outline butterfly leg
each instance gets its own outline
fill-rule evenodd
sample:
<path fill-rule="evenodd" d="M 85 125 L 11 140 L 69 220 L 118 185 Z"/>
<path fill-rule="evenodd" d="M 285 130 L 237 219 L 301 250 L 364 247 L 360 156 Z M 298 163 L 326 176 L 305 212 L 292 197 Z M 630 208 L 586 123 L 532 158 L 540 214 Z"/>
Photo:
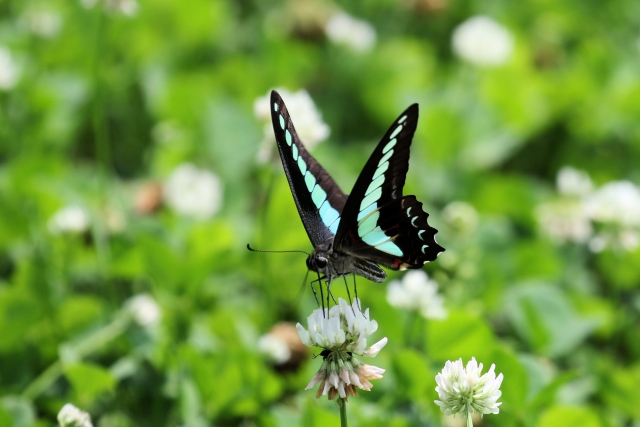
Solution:
<path fill-rule="evenodd" d="M 320 306 L 320 302 L 319 304 L 317 293 L 313 285 L 314 281 L 313 280 L 310 284 L 314 297 L 318 306 Z"/>
<path fill-rule="evenodd" d="M 333 297 L 332 292 L 331 294 L 330 288 L 332 281 L 332 277 L 331 277 L 327 279 L 327 307 L 330 308 L 330 295 L 335 301 L 335 297 Z"/>
<path fill-rule="evenodd" d="M 317 273 L 318 279 L 317 279 L 319 284 L 321 299 L 323 316 L 324 318 L 325 312 L 324 299 L 322 283 L 321 280 L 320 275 L 321 274 Z M 328 295 L 327 297 L 327 303 L 328 301 Z"/>
<path fill-rule="evenodd" d="M 353 307 L 353 306 L 349 289 L 346 277 L 346 275 L 344 275 L 342 276 L 344 281 L 346 290 L 347 292 L 349 303 L 352 309 L 352 311 L 355 317 L 355 311 Z"/>
<path fill-rule="evenodd" d="M 358 307 L 360 311 L 361 313 L 362 311 L 359 298 L 358 297 L 356 282 L 356 275 L 357 274 L 353 273 L 353 277 L 354 289 L 355 297 L 358 304 Z"/>

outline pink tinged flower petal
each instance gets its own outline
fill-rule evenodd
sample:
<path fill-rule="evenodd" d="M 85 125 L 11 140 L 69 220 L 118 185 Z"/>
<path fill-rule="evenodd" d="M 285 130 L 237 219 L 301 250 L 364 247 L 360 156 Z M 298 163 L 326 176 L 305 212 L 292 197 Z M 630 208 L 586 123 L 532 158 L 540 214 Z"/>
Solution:
<path fill-rule="evenodd" d="M 324 383 L 323 392 L 322 390 L 322 395 L 327 395 L 329 391 L 332 387 L 332 386 L 328 380 L 325 380 Z"/>
<path fill-rule="evenodd" d="M 369 381 L 362 377 L 360 377 L 360 378 L 362 385 L 360 388 L 366 391 L 370 391 L 373 386 Z"/>
<path fill-rule="evenodd" d="M 311 381 L 305 389 L 306 390 L 310 389 L 316 385 L 318 383 L 324 380 L 325 378 L 325 374 L 323 371 L 319 371 L 312 379 Z"/>
<path fill-rule="evenodd" d="M 365 357 L 375 357 L 379 352 L 382 348 L 384 348 L 388 341 L 388 340 L 385 336 L 384 338 L 373 345 L 367 349 L 363 355 Z"/>
<path fill-rule="evenodd" d="M 352 384 L 354 384 L 360 388 L 363 388 L 362 384 L 358 375 L 354 372 L 350 372 L 350 379 Z"/>
<path fill-rule="evenodd" d="M 345 384 L 341 381 L 337 389 L 339 394 L 341 398 L 346 398 Z"/>
<path fill-rule="evenodd" d="M 385 370 L 381 368 L 369 365 L 363 364 L 365 365 L 360 366 L 356 372 L 361 378 L 372 379 L 381 379 Z"/>
<path fill-rule="evenodd" d="M 342 380 L 346 384 L 348 385 L 351 384 L 349 373 L 347 370 L 348 369 L 342 369 L 339 375 Z"/>
<path fill-rule="evenodd" d="M 337 389 L 338 387 L 339 381 L 340 381 L 338 376 L 335 372 L 331 372 L 331 373 L 329 376 L 328 381 L 331 385 L 333 387 Z"/>

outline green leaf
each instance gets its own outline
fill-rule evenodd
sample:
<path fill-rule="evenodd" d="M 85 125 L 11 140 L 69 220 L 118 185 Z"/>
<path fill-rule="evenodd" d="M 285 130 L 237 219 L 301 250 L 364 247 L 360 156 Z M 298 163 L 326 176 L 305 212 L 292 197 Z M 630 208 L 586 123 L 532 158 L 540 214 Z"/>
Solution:
<path fill-rule="evenodd" d="M 539 390 L 527 408 L 531 412 L 536 412 L 553 403 L 560 388 L 567 384 L 579 376 L 577 372 L 566 372 L 560 375 L 559 375 Z"/>
<path fill-rule="evenodd" d="M 116 379 L 108 370 L 97 365 L 88 363 L 79 363 L 64 366 L 64 374 L 73 387 L 77 395 L 82 399 L 90 402 L 94 400 L 102 394 L 114 391 L 116 384 Z"/>
<path fill-rule="evenodd" d="M 536 425 L 540 427 L 601 427 L 602 425 L 596 412 L 589 408 L 580 407 L 558 406 L 554 406 L 543 412 Z"/>
<path fill-rule="evenodd" d="M 160 286 L 174 289 L 179 285 L 184 283 L 182 268 L 184 261 L 182 257 L 179 253 L 158 237 L 147 235 L 142 235 L 138 237 L 137 242 L 144 256 L 147 272 Z"/>
<path fill-rule="evenodd" d="M 518 279 L 523 279 L 553 280 L 558 278 L 563 270 L 563 263 L 554 245 L 550 241 L 529 239 L 523 240 L 514 247 L 516 265 L 515 267 Z"/>
<path fill-rule="evenodd" d="M 339 408 L 334 403 L 334 411 L 332 412 L 319 406 L 314 400 L 309 399 L 303 414 L 301 426 L 310 427 L 315 427 L 336 426 L 340 424 L 339 415 Z M 347 417 L 348 415 L 349 407 L 347 407 Z M 322 398 L 327 398 L 323 396 Z"/>
<path fill-rule="evenodd" d="M 0 351 L 7 351 L 23 345 L 25 336 L 28 330 L 38 323 L 43 319 L 39 305 L 32 299 L 36 297 L 24 293 L 21 289 L 14 287 L 12 288 L 0 288 L 0 337 Z"/>
<path fill-rule="evenodd" d="M 32 426 L 36 419 L 36 412 L 33 404 L 31 401 L 18 396 L 6 395 L 0 401 L 0 425 L 10 427 L 28 427 Z"/>
<path fill-rule="evenodd" d="M 488 360 L 497 367 L 495 368 L 496 376 L 501 373 L 505 376 L 501 386 L 502 396 L 500 400 L 503 404 L 499 409 L 512 412 L 522 412 L 526 400 L 529 383 L 526 370 L 517 355 L 507 346 L 502 345 L 496 347 L 493 353 Z"/>
<path fill-rule="evenodd" d="M 558 288 L 543 284 L 524 284 L 509 289 L 505 297 L 505 313 L 518 334 L 523 339 L 535 350 L 547 355 L 554 356 L 566 354 L 580 344 L 597 326 L 597 320 L 583 318 L 577 315 L 566 297 Z"/>
<path fill-rule="evenodd" d="M 429 354 L 430 358 L 438 361 L 455 360 L 462 358 L 465 362 L 474 357 L 479 360 L 488 360 L 493 350 L 494 338 L 492 331 L 483 318 L 458 310 L 452 310 L 444 321 L 429 321 L 427 325 L 426 348 L 425 352 Z"/>
<path fill-rule="evenodd" d="M 494 176 L 485 176 L 473 183 L 470 190 L 472 195 L 471 203 L 481 212 L 497 215 L 505 215 L 519 222 L 532 228 L 534 227 L 533 211 L 536 204 L 535 193 L 535 188 L 531 182 L 526 178 L 514 175 L 496 175 Z"/>
<path fill-rule="evenodd" d="M 428 156 L 430 162 L 439 163 L 444 162 L 449 163 L 453 162 L 457 159 L 458 153 L 462 138 L 462 133 L 464 128 L 462 119 L 459 114 L 452 109 L 441 105 L 427 106 L 425 113 L 421 111 L 420 125 L 417 130 L 417 134 L 424 133 L 424 140 Z"/>
<path fill-rule="evenodd" d="M 430 372 L 425 360 L 425 356 L 415 351 L 408 349 L 403 349 L 396 353 L 393 358 L 393 367 L 395 375 L 398 377 L 398 382 L 404 386 L 399 390 L 407 397 L 416 396 L 420 396 L 428 392 L 429 388 L 435 388 L 435 375 Z"/>
<path fill-rule="evenodd" d="M 59 322 L 64 331 L 68 334 L 85 329 L 90 324 L 96 321 L 103 313 L 104 308 L 100 300 L 91 296 L 79 296 L 73 296 L 65 300 L 63 304 L 59 307 L 58 314 Z"/>
<path fill-rule="evenodd" d="M 606 250 L 600 253 L 596 258 L 598 267 L 602 272 L 603 276 L 607 278 L 607 281 L 617 288 L 623 290 L 639 289 L 640 285 L 640 268 L 621 268 L 621 266 L 636 266 L 640 265 L 640 247 L 634 251 L 620 251 Z"/>
<path fill-rule="evenodd" d="M 631 418 L 636 419 L 640 419 L 640 389 L 637 384 L 640 384 L 640 364 L 634 364 L 636 365 L 626 368 L 609 367 L 602 375 L 603 386 L 602 389 L 602 397 L 609 405 L 613 406 L 622 411 Z"/>

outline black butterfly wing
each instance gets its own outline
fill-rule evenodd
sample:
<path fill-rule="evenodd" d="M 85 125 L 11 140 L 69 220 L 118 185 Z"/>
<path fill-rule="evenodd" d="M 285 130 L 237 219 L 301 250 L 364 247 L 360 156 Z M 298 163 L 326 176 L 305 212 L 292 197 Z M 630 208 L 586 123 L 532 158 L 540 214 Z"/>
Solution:
<path fill-rule="evenodd" d="M 310 155 L 301 142 L 296 132 L 287 109 L 281 97 L 276 91 L 272 91 L 270 107 L 273 127 L 279 152 L 294 200 L 306 231 L 314 247 L 329 240 L 334 238 L 341 220 L 341 214 L 346 203 L 347 197 L 320 164 Z"/>
<path fill-rule="evenodd" d="M 415 196 L 402 196 L 403 188 L 409 164 L 410 145 L 417 126 L 418 115 L 418 104 L 413 104 L 403 112 L 390 128 L 370 157 L 354 186 L 342 213 L 342 218 L 334 242 L 334 248 L 354 257 L 374 262 L 395 270 L 411 268 L 421 268 L 426 262 L 433 261 L 444 248 L 437 244 L 434 237 L 437 231 L 427 223 L 428 214 L 422 210 L 422 203 L 416 200 Z"/>

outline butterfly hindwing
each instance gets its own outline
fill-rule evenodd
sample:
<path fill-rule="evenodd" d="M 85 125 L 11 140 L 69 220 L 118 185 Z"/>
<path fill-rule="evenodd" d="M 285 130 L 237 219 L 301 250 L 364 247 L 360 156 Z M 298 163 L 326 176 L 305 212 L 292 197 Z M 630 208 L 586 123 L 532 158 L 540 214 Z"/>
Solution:
<path fill-rule="evenodd" d="M 418 119 L 418 105 L 414 104 L 404 111 L 387 132 L 372 154 L 360 175 L 347 201 L 334 243 L 334 248 L 356 257 L 373 261 L 393 269 L 420 268 L 427 262 L 435 259 L 444 249 L 435 242 L 434 236 L 438 231 L 428 225 L 427 220 L 428 214 L 422 210 L 422 204 L 413 196 L 403 196 L 402 192 L 409 164 L 409 150 Z"/>
<path fill-rule="evenodd" d="M 314 247 L 333 238 L 337 231 L 341 220 L 341 214 L 348 198 L 324 169 L 307 151 L 298 136 L 287 109 L 281 97 L 276 91 L 272 91 L 270 106 L 273 127 L 276 138 L 278 148 L 286 175 L 298 210 L 306 231 Z"/>

